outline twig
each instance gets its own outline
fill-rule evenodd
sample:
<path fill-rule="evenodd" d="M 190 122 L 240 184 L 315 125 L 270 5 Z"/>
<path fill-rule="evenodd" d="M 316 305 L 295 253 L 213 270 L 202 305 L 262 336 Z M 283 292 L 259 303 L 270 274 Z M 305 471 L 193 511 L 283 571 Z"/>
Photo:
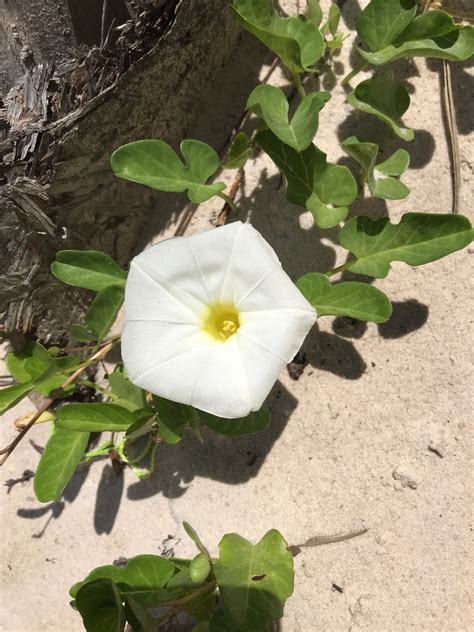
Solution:
<path fill-rule="evenodd" d="M 105 345 L 94 354 L 79 368 L 66 379 L 63 383 L 43 404 L 28 423 L 13 441 L 7 446 L 0 450 L 0 455 L 4 455 L 0 460 L 0 467 L 4 464 L 16 447 L 27 433 L 33 426 L 41 415 L 49 409 L 54 402 L 69 385 L 74 382 L 81 373 L 89 366 L 107 355 L 114 346 L 118 343 L 118 339 L 110 342 Z"/>
<path fill-rule="evenodd" d="M 460 186 L 461 182 L 460 165 L 460 155 L 454 105 L 452 90 L 451 73 L 449 63 L 445 59 L 443 62 L 443 94 L 448 123 L 449 132 L 451 164 L 451 170 L 453 186 L 452 213 L 457 214 L 459 207 Z"/>

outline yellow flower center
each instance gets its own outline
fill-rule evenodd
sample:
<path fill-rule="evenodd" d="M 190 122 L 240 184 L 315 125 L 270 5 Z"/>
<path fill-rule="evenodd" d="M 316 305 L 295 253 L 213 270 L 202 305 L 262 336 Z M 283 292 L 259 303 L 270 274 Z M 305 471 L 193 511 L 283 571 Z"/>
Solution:
<path fill-rule="evenodd" d="M 214 338 L 220 342 L 224 342 L 237 332 L 240 325 L 239 314 L 235 306 L 231 303 L 218 303 L 209 306 L 203 318 L 203 330 Z"/>

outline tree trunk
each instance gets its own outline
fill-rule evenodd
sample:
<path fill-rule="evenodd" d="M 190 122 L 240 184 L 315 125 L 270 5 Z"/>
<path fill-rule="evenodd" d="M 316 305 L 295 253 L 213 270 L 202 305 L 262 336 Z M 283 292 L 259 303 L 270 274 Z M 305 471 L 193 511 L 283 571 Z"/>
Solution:
<path fill-rule="evenodd" d="M 0 334 L 8 336 L 15 332 L 34 332 L 40 339 L 59 339 L 73 316 L 80 317 L 84 307 L 82 293 L 56 282 L 48 270 L 57 250 L 71 248 L 104 250 L 124 265 L 139 239 L 145 216 L 151 210 L 156 196 L 152 190 L 114 178 L 108 165 L 111 152 L 122 144 L 145 137 L 160 138 L 176 146 L 193 120 L 211 77 L 227 58 L 237 40 L 238 28 L 225 0 L 103 0 L 103 7 L 95 0 L 3 0 L 0 16 L 4 28 L 0 30 L 1 86 L 10 88 L 0 111 L 0 197 L 3 212 L 0 227 Z"/>

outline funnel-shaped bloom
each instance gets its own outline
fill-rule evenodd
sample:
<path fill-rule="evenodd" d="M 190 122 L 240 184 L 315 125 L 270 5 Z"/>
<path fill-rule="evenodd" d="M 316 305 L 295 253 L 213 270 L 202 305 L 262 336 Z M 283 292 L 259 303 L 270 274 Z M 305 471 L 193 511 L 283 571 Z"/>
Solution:
<path fill-rule="evenodd" d="M 273 249 L 251 225 L 236 223 L 188 237 L 177 237 L 150 247 L 132 261 L 125 294 L 125 324 L 122 341 L 122 355 L 130 380 L 137 385 L 153 393 L 225 418 L 237 418 L 259 409 L 284 366 L 292 359 L 315 321 L 316 313 L 284 271 Z"/>

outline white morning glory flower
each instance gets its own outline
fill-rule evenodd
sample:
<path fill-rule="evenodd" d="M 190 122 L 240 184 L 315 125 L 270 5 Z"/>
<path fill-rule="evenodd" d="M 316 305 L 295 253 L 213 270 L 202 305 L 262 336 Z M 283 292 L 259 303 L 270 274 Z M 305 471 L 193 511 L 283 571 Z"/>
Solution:
<path fill-rule="evenodd" d="M 130 380 L 148 391 L 176 402 L 190 404 L 199 409 L 224 418 L 242 417 L 260 408 L 283 368 L 293 358 L 316 319 L 316 312 L 283 270 L 274 250 L 250 224 L 234 223 L 189 237 L 176 237 L 152 246 L 133 259 L 127 281 L 125 297 L 125 323 L 122 341 L 122 355 Z"/>

